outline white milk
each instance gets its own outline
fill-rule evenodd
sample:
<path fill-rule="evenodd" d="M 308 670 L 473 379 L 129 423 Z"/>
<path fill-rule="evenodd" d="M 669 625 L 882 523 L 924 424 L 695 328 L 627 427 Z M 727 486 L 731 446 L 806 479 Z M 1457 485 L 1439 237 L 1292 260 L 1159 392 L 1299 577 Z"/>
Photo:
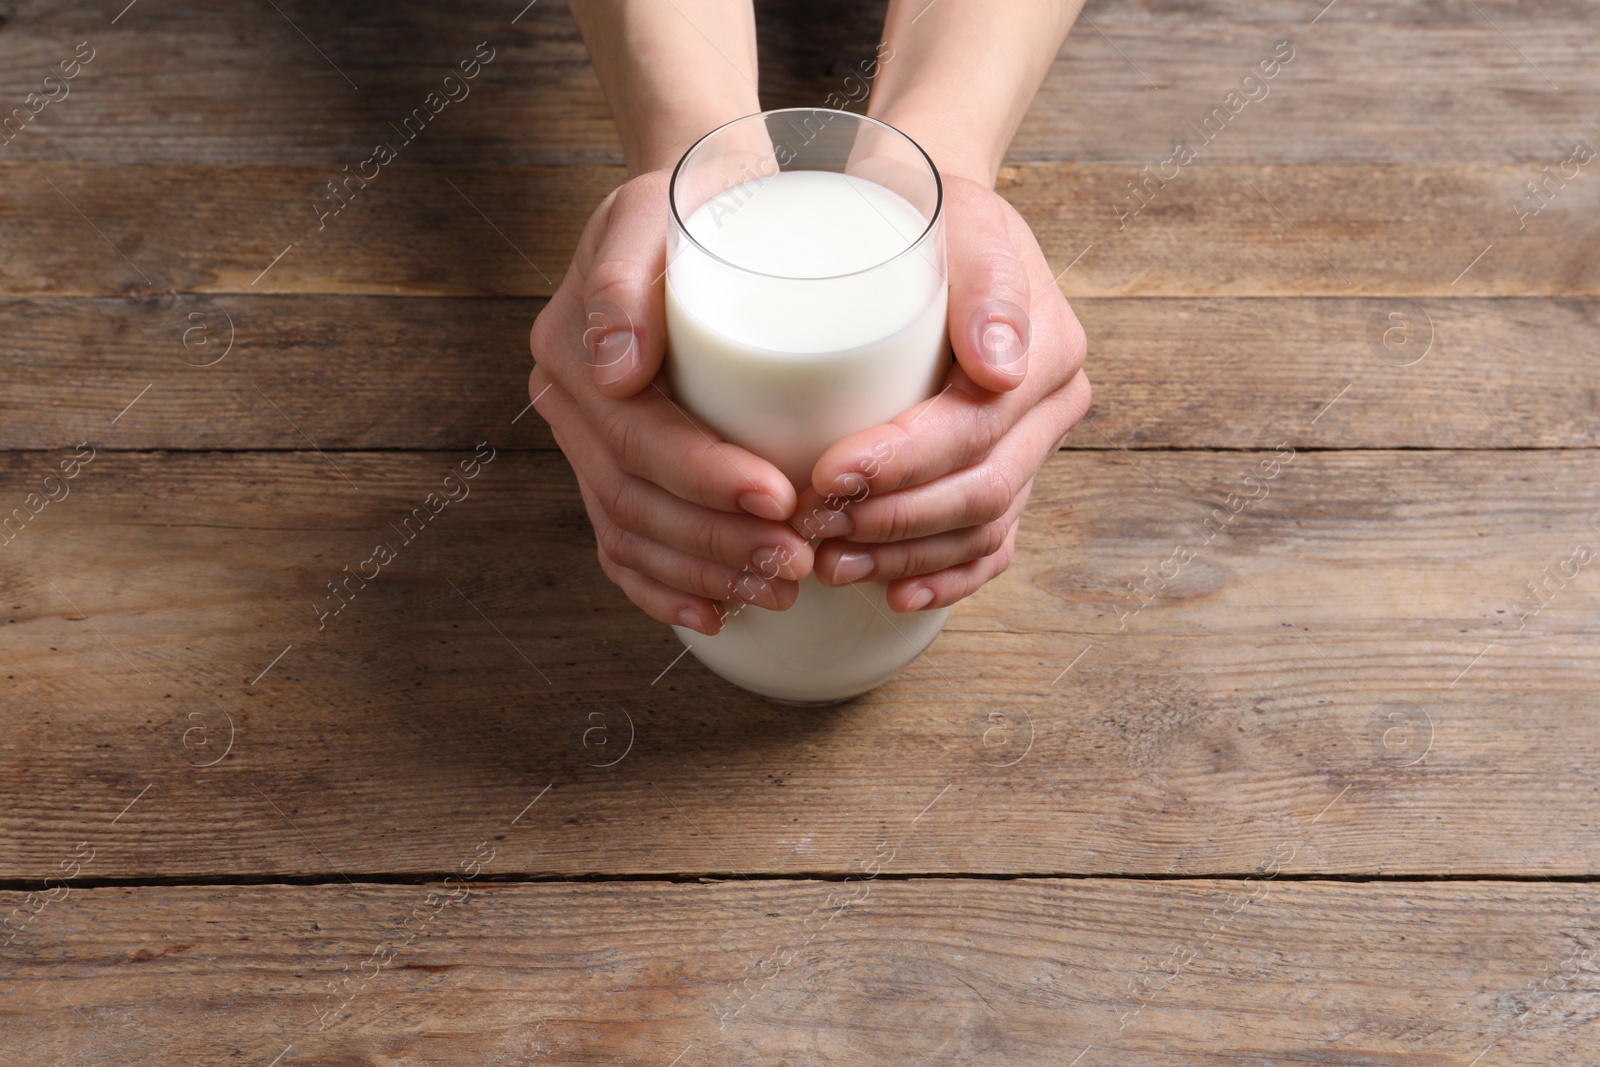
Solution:
<path fill-rule="evenodd" d="M 810 484 L 812 466 L 828 446 L 846 435 L 885 421 L 934 393 L 948 366 L 945 344 L 947 293 L 939 261 L 943 244 L 931 241 L 904 251 L 923 234 L 928 222 L 909 202 L 882 186 L 843 174 L 793 170 L 739 185 L 702 205 L 684 224 L 706 252 L 680 237 L 672 248 L 666 294 L 670 380 L 677 397 L 724 438 L 772 461 L 800 490 Z M 884 584 L 869 581 L 832 589 L 809 577 L 801 582 L 797 603 L 786 613 L 738 605 L 716 637 L 674 627 L 696 657 L 721 676 L 756 693 L 793 702 L 826 702 L 861 694 L 898 673 L 935 639 L 950 609 L 898 614 L 887 607 Z"/>

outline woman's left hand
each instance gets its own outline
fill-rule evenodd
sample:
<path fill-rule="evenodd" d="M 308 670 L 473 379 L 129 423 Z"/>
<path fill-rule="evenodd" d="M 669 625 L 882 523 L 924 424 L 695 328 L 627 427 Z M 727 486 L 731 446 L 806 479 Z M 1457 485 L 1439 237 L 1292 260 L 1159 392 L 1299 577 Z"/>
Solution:
<path fill-rule="evenodd" d="M 890 422 L 849 436 L 831 446 L 813 468 L 813 485 L 802 494 L 792 524 L 805 538 L 824 537 L 816 552 L 814 573 L 827 585 L 869 580 L 889 582 L 888 601 L 896 612 L 938 608 L 958 602 L 1004 571 L 1012 559 L 1020 517 L 1038 472 L 1090 405 L 1092 391 L 1081 367 L 1087 347 L 1082 329 L 1060 290 L 1028 225 L 1002 197 L 974 181 L 946 175 L 944 179 L 950 290 L 949 329 L 956 358 L 940 394 L 905 411 Z"/>

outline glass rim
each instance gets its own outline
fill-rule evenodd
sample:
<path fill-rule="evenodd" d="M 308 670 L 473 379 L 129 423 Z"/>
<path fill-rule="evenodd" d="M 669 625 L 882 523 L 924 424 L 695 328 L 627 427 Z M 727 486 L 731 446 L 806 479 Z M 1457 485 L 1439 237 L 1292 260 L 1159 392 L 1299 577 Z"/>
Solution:
<path fill-rule="evenodd" d="M 675 230 L 706 256 L 744 274 L 786 281 L 829 281 L 858 276 L 881 268 L 918 249 L 935 230 L 942 218 L 943 204 L 943 183 L 938 168 L 923 147 L 903 131 L 877 118 L 837 109 L 814 107 L 792 107 L 766 110 L 738 117 L 720 125 L 700 137 L 686 150 L 673 169 L 668 188 L 669 210 Z M 933 180 L 934 208 L 923 231 L 892 256 L 861 269 L 840 274 L 823 276 L 798 276 L 777 274 L 756 270 L 731 261 L 707 248 L 690 233 L 678 209 L 677 192 L 680 175 L 692 155 L 709 139 L 732 126 L 755 119 L 765 120 L 770 116 L 793 113 L 822 114 L 848 117 L 862 123 L 869 123 L 891 132 L 913 147 L 924 161 Z M 669 272 L 672 259 L 667 264 Z"/>

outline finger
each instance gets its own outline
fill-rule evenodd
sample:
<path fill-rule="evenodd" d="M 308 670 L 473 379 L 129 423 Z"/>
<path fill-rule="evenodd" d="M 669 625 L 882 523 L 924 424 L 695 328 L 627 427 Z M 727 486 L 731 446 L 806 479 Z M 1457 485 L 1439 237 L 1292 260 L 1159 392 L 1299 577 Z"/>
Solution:
<path fill-rule="evenodd" d="M 960 365 L 952 367 L 942 392 L 895 417 L 891 422 L 861 430 L 832 444 L 813 467 L 813 487 L 819 495 L 850 496 L 863 481 L 875 493 L 890 492 L 965 467 L 985 456 L 1038 399 L 1030 386 L 1000 395 L 977 386 Z"/>
<path fill-rule="evenodd" d="M 708 635 L 713 635 L 720 630 L 726 611 L 717 603 L 706 598 L 686 594 L 639 572 L 621 566 L 610 559 L 602 548 L 598 550 L 599 562 L 608 579 L 618 586 L 633 603 L 658 622 L 685 626 Z"/>
<path fill-rule="evenodd" d="M 1067 432 L 1082 416 L 1092 398 L 1087 379 L 1080 370 L 1066 386 L 1034 406 L 982 461 L 943 477 L 886 494 L 860 493 L 857 501 L 827 515 L 823 535 L 863 543 L 878 544 L 922 537 L 989 523 L 1004 516 L 1021 490 L 1056 449 Z M 802 501 L 799 514 L 807 514 L 808 501 Z"/>
<path fill-rule="evenodd" d="M 949 333 L 957 360 L 976 384 L 993 391 L 1009 391 L 1022 383 L 1028 371 L 1031 327 L 1029 310 L 1032 305 L 1028 271 L 1017 251 L 1018 226 L 1027 235 L 1027 226 L 1002 199 L 962 178 L 948 180 L 947 246 L 950 278 Z"/>
<path fill-rule="evenodd" d="M 616 189 L 596 216 L 601 232 L 592 249 L 582 248 L 575 262 L 583 277 L 581 354 L 588 364 L 597 388 L 614 399 L 634 395 L 656 377 L 665 347 L 664 275 L 668 229 L 667 176 L 658 172 L 639 177 Z"/>
<path fill-rule="evenodd" d="M 621 528 L 689 554 L 737 568 L 749 568 L 762 578 L 798 579 L 810 573 L 813 555 L 809 543 L 783 523 L 743 514 L 716 511 L 685 500 L 644 479 L 627 473 L 619 466 L 598 435 L 581 418 L 561 416 L 576 412 L 576 405 L 559 390 L 553 390 L 543 406 L 566 428 L 561 443 L 581 481 L 589 488 L 598 505 Z"/>
<path fill-rule="evenodd" d="M 821 495 L 847 495 L 851 484 L 864 477 L 872 492 L 879 494 L 922 483 L 970 465 L 987 455 L 1021 418 L 1079 374 L 1086 351 L 1083 330 L 1065 302 L 1056 297 L 1054 309 L 1042 316 L 1033 340 L 1034 366 L 1026 381 L 1010 392 L 994 393 L 975 382 L 963 364 L 951 368 L 943 392 L 895 417 L 891 422 L 848 435 L 828 448 L 812 468 L 813 488 Z"/>
<path fill-rule="evenodd" d="M 1033 485 L 1031 479 L 1001 517 L 991 522 L 931 536 L 879 545 L 871 545 L 839 540 L 825 541 L 817 550 L 815 572 L 824 584 L 837 586 L 864 580 L 885 581 L 931 574 L 984 558 L 998 552 L 1025 507 Z"/>
<path fill-rule="evenodd" d="M 991 555 L 932 574 L 892 582 L 888 585 L 886 599 L 892 610 L 903 612 L 947 607 L 970 595 L 1007 569 L 1014 555 L 1016 537 L 1020 524 L 1019 520 L 1013 523 L 999 549 Z"/>
<path fill-rule="evenodd" d="M 798 592 L 798 583 L 780 578 L 767 579 L 749 569 L 732 567 L 692 556 L 621 528 L 606 515 L 589 487 L 580 480 L 579 486 L 595 530 L 597 541 L 607 558 L 623 567 L 646 575 L 680 592 L 719 601 L 739 601 L 778 611 L 785 610 L 793 604 Z"/>
<path fill-rule="evenodd" d="M 614 481 L 595 487 L 616 522 L 625 529 L 689 555 L 750 571 L 763 578 L 800 579 L 811 572 L 814 555 L 810 544 L 781 523 L 740 514 L 716 512 L 679 499 L 648 482 L 618 471 Z"/>
<path fill-rule="evenodd" d="M 684 500 L 723 512 L 744 512 L 764 519 L 784 521 L 792 514 L 797 498 L 792 484 L 775 466 L 750 452 L 720 440 L 652 383 L 647 394 L 617 401 L 600 396 L 581 382 L 573 389 L 566 388 L 557 366 L 539 363 L 530 374 L 529 391 L 535 407 L 556 432 L 570 438 L 581 424 L 593 428 L 604 448 L 629 473 L 653 483 Z M 563 447 L 571 460 L 581 456 L 581 450 Z"/>

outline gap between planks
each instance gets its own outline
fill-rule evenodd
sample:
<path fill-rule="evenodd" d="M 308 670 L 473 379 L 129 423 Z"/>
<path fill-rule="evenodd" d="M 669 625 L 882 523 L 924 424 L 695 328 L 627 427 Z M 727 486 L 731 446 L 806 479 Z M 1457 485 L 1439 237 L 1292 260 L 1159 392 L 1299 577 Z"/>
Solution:
<path fill-rule="evenodd" d="M 365 873 L 351 876 L 263 874 L 208 877 L 175 877 L 75 878 L 74 889 L 255 887 L 260 886 L 316 887 L 321 886 L 402 886 L 439 884 L 458 872 L 445 871 L 429 873 Z M 817 871 L 811 872 L 709 871 L 697 872 L 479 875 L 476 883 L 502 885 L 639 883 L 646 884 L 689 884 L 739 882 L 800 883 L 866 880 L 849 871 Z M 1266 879 L 1259 870 L 1148 874 L 1133 872 L 1084 872 L 1039 870 L 1008 872 L 880 872 L 869 880 L 879 882 L 961 881 L 1088 881 L 1168 883 Z M 1448 883 L 1600 884 L 1600 874 L 1522 874 L 1499 872 L 1472 872 L 1388 874 L 1345 873 L 1291 873 L 1279 871 L 1270 880 L 1284 882 L 1357 884 Z M 42 880 L 0 878 L 0 892 L 34 892 L 47 888 Z"/>

